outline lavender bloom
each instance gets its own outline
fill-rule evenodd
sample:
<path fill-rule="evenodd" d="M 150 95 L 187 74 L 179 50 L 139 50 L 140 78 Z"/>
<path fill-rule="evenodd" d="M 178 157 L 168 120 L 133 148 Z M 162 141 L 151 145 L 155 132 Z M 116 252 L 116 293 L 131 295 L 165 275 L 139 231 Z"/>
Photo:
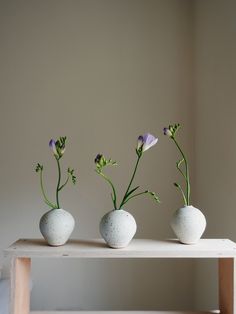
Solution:
<path fill-rule="evenodd" d="M 156 144 L 158 140 L 158 138 L 156 138 L 151 134 L 147 133 L 143 135 L 140 135 L 138 138 L 137 150 L 143 152 L 147 150 Z"/>
<path fill-rule="evenodd" d="M 171 137 L 173 135 L 170 129 L 166 127 L 163 129 L 164 135 L 168 135 L 166 136 Z"/>
<path fill-rule="evenodd" d="M 51 148 L 53 152 L 56 157 L 59 157 L 59 155 L 57 151 L 56 144 L 55 140 L 53 139 L 51 139 L 49 143 L 49 147 Z"/>
<path fill-rule="evenodd" d="M 53 152 L 55 157 L 59 159 L 62 157 L 65 151 L 65 147 L 66 137 L 59 137 L 61 138 L 56 141 L 53 139 L 50 140 L 49 145 Z"/>

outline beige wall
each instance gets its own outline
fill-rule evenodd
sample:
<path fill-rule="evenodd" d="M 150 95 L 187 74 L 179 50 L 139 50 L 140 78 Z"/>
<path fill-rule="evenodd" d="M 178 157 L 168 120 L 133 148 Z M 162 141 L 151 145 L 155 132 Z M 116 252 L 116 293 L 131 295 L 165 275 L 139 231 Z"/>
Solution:
<path fill-rule="evenodd" d="M 195 200 L 197 205 L 205 210 L 208 223 L 206 236 L 217 238 L 230 238 L 236 242 L 236 218 L 235 205 L 236 169 L 235 165 L 236 155 L 235 135 L 236 99 L 236 63 L 235 59 L 236 53 L 236 24 L 235 20 L 236 4 L 234 0 L 221 1 L 217 0 L 201 0 L 195 2 L 196 24 L 196 67 L 196 160 L 196 181 Z M 217 308 L 217 299 L 216 264 L 212 262 L 198 263 L 196 273 L 196 307 Z"/>
<path fill-rule="evenodd" d="M 76 188 L 67 189 L 63 194 L 63 206 L 73 214 L 77 221 L 73 237 L 99 237 L 98 224 L 102 215 L 112 208 L 108 188 L 94 172 L 93 159 L 98 152 L 102 152 L 118 160 L 120 165 L 112 174 L 120 192 L 124 190 L 134 162 L 136 139 L 139 134 L 149 131 L 161 138 L 157 146 L 145 154 L 137 181 L 159 192 L 163 203 L 159 207 L 148 199 L 141 199 L 129 204 L 128 208 L 138 222 L 137 237 L 165 238 L 173 235 L 168 224 L 172 214 L 181 204 L 181 200 L 171 183 L 178 177 L 175 167 L 177 156 L 176 150 L 162 134 L 162 127 L 171 122 L 179 122 L 185 124 L 182 140 L 191 162 L 192 174 L 194 178 L 193 144 L 194 140 L 193 124 L 192 55 L 193 44 L 192 13 L 192 1 L 174 0 L 118 0 L 36 1 L 0 0 L 0 109 L 1 146 L 0 209 L 0 249 L 4 248 L 19 237 L 40 237 L 38 222 L 41 216 L 47 209 L 43 204 L 39 190 L 38 179 L 33 170 L 36 161 L 44 162 L 47 170 L 48 189 L 52 192 L 56 179 L 55 164 L 47 146 L 50 138 L 64 135 L 68 136 L 68 147 L 64 160 L 64 166 L 71 165 L 77 168 L 79 173 L 79 183 Z M 121 309 L 190 308 L 193 302 L 192 269 L 194 264 L 190 261 L 61 261 L 35 261 L 33 269 L 34 288 L 32 298 L 32 309 L 67 309 Z M 207 208 L 208 202 L 199 205 Z M 7 265 L 7 261 L 1 258 L 1 262 Z M 216 142 L 215 148 L 220 147 Z"/>

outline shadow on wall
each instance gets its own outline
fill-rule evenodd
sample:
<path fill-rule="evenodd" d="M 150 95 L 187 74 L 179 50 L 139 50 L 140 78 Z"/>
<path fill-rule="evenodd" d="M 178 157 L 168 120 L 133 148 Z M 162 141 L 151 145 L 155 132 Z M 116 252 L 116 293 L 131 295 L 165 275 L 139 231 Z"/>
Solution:
<path fill-rule="evenodd" d="M 10 284 L 9 280 L 5 279 L 0 280 L 0 314 L 9 314 L 9 306 L 10 302 L 9 297 L 10 293 L 9 288 L 10 288 Z"/>

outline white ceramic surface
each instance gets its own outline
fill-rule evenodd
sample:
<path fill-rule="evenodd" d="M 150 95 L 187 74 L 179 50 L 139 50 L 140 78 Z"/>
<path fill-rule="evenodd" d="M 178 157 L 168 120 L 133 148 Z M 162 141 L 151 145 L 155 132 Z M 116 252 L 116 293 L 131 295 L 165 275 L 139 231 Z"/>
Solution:
<path fill-rule="evenodd" d="M 49 245 L 54 246 L 59 246 L 65 244 L 69 238 L 74 228 L 75 222 L 73 216 L 68 212 L 63 209 L 52 209 L 46 213 L 41 217 L 39 226 L 42 234 L 45 239 L 48 243 Z"/>
<path fill-rule="evenodd" d="M 202 212 L 198 209 L 192 206 L 184 206 L 184 207 L 177 210 L 174 214 L 171 222 L 171 226 L 176 235 L 181 243 L 186 244 L 194 244 L 198 242 L 206 228 L 206 221 L 205 217 Z"/>
<path fill-rule="evenodd" d="M 101 235 L 108 245 L 113 248 L 124 248 L 129 244 L 136 232 L 137 227 L 136 222 L 133 216 L 128 212 L 122 209 L 118 210 L 113 210 L 104 215 L 100 223 L 100 231 Z"/>

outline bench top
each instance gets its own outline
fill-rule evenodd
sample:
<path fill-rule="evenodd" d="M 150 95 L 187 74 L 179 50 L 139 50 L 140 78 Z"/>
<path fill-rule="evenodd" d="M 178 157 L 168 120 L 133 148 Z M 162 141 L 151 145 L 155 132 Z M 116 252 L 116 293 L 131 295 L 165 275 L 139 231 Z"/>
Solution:
<path fill-rule="evenodd" d="M 201 239 L 197 244 L 191 245 L 180 244 L 176 239 L 157 240 L 153 239 L 133 239 L 127 248 L 119 249 L 113 249 L 108 247 L 102 239 L 70 239 L 64 246 L 54 247 L 48 246 L 44 239 L 20 239 L 14 243 L 7 249 L 4 252 L 6 256 L 15 257 L 42 258 L 57 258 L 61 257 L 70 258 L 213 258 L 236 257 L 236 244 L 230 240 L 226 239 Z"/>

